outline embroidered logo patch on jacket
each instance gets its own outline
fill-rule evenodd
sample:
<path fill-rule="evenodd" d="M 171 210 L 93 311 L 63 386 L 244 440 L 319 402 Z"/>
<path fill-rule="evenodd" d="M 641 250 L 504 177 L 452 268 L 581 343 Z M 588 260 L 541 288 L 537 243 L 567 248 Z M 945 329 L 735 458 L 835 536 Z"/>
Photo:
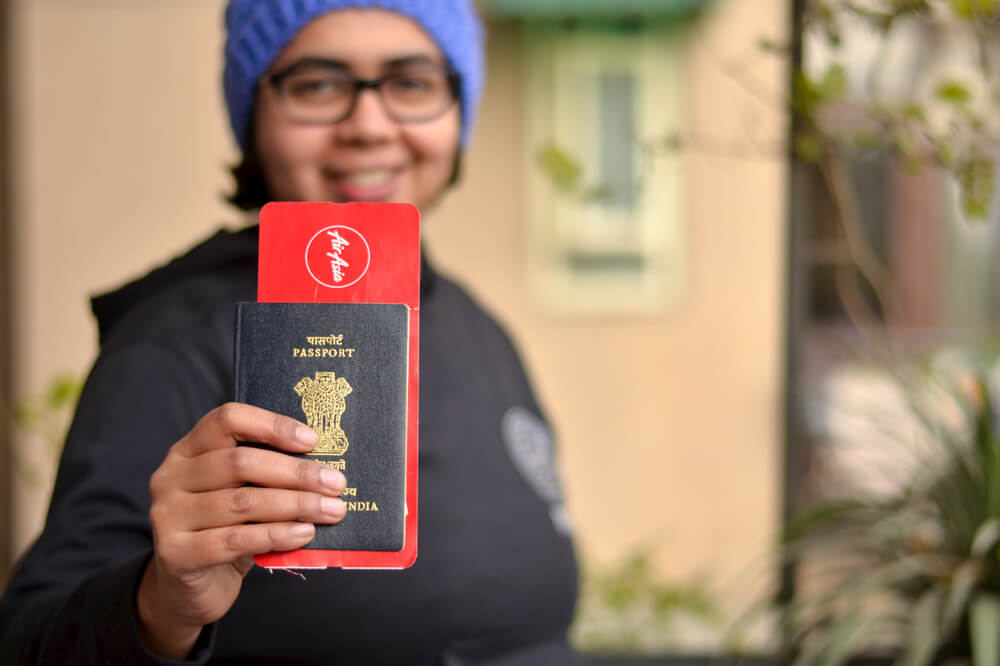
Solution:
<path fill-rule="evenodd" d="M 531 411 L 521 406 L 514 406 L 507 410 L 502 419 L 501 427 L 502 435 L 509 456 L 518 470 L 532 488 L 548 505 L 550 517 L 557 531 L 568 536 L 572 530 L 568 513 L 565 507 L 564 495 L 556 464 L 552 433 L 545 423 Z"/>

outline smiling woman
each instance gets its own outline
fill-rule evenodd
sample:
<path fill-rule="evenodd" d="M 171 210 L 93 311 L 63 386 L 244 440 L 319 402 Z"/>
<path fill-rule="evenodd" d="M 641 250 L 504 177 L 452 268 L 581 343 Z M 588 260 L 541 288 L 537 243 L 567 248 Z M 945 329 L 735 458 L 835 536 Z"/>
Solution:
<path fill-rule="evenodd" d="M 510 340 L 465 292 L 423 262 L 421 275 L 420 542 L 417 564 L 401 572 L 342 570 L 311 573 L 308 584 L 253 569 L 251 555 L 299 548 L 312 540 L 316 524 L 337 524 L 351 511 L 386 511 L 384 503 L 343 501 L 350 489 L 344 473 L 288 455 L 311 450 L 317 435 L 305 425 L 249 405 L 228 402 L 233 382 L 233 309 L 236 302 L 254 300 L 258 259 L 256 227 L 221 233 L 167 266 L 93 302 L 101 333 L 101 352 L 87 382 L 65 448 L 44 532 L 24 557 L 0 605 L 0 663 L 62 663 L 69 654 L 83 663 L 257 663 L 516 664 L 558 666 L 579 663 L 565 639 L 575 600 L 577 571 L 556 474 L 540 491 L 524 452 L 554 468 L 553 441 Z M 246 163 L 256 165 L 261 200 L 407 202 L 427 213 L 447 189 L 474 119 L 482 78 L 482 29 L 469 0 L 230 0 L 224 85 L 231 126 Z M 269 443 L 275 451 L 235 446 L 240 440 Z M 524 427 L 504 428 L 512 413 Z"/>

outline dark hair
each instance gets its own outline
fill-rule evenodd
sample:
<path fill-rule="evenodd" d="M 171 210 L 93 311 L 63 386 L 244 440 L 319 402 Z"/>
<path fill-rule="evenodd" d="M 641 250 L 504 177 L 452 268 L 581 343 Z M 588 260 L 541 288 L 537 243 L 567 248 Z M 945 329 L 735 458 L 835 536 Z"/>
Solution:
<path fill-rule="evenodd" d="M 232 193 L 225 196 L 226 201 L 238 209 L 244 211 L 251 211 L 260 208 L 273 199 L 269 192 L 266 180 L 256 147 L 255 130 L 252 121 L 245 147 L 242 152 L 240 161 L 229 169 L 235 181 L 235 189 Z"/>
<path fill-rule="evenodd" d="M 250 211 L 258 209 L 274 199 L 270 193 L 259 157 L 255 137 L 255 123 L 251 120 L 247 141 L 240 160 L 236 165 L 228 167 L 235 181 L 235 189 L 232 193 L 225 196 L 225 200 L 238 209 L 244 211 Z M 456 152 L 453 169 L 446 187 L 454 186 L 460 181 L 463 152 L 460 146 Z"/>

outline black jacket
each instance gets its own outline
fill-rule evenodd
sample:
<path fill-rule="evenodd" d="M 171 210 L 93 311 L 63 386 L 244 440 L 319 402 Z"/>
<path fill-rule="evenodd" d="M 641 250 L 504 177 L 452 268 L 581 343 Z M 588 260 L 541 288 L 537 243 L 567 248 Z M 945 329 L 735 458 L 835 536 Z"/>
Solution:
<path fill-rule="evenodd" d="M 513 347 L 498 326 L 455 284 L 435 274 L 425 262 L 422 270 L 419 543 L 416 565 L 400 572 L 326 571 L 307 573 L 305 578 L 253 569 L 230 613 L 203 633 L 191 657 L 203 663 L 360 664 L 577 664 L 565 641 L 576 593 L 577 572 L 553 464 L 551 441 Z M 136 585 L 151 552 L 148 480 L 167 452 L 207 411 L 232 398 L 234 303 L 256 299 L 257 228 L 236 233 L 222 232 L 179 259 L 116 292 L 94 300 L 102 349 L 85 387 L 63 453 L 45 530 L 17 567 L 0 604 L 0 663 L 163 664 L 146 652 L 137 634 L 134 611 Z"/>

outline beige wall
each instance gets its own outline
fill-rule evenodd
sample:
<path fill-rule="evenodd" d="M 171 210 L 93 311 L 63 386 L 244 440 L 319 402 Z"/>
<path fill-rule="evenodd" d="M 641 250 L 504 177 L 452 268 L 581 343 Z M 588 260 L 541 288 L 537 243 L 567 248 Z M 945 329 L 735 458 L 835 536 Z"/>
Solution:
<path fill-rule="evenodd" d="M 564 477 L 581 549 L 586 556 L 605 562 L 641 544 L 656 545 L 664 571 L 674 577 L 706 572 L 726 587 L 745 576 L 774 535 L 780 504 L 780 373 L 785 166 L 765 144 L 781 136 L 782 69 L 753 55 L 758 36 L 784 37 L 787 10 L 782 0 L 721 0 L 695 25 L 685 66 L 687 131 L 701 137 L 698 146 L 683 153 L 687 286 L 682 304 L 668 315 L 638 318 L 561 318 L 538 311 L 511 270 L 525 262 L 522 190 L 520 65 L 515 28 L 498 24 L 490 35 L 490 84 L 463 184 L 427 221 L 428 244 L 438 265 L 471 287 L 517 338 L 560 439 Z M 67 369 L 83 371 L 94 355 L 95 337 L 86 297 L 150 268 L 233 216 L 216 197 L 227 183 L 223 167 L 232 154 L 218 92 L 220 0 L 74 3 L 32 0 L 15 11 L 17 203 L 17 390 L 23 395 L 40 389 L 48 377 Z M 30 487 L 17 498 L 18 544 L 24 544 L 38 529 L 45 491 Z M 753 158 L 738 157 L 732 146 L 757 141 Z M 734 62 L 748 69 L 735 76 L 725 70 Z"/>
<path fill-rule="evenodd" d="M 480 128 L 472 151 L 466 188 L 452 196 L 432 218 L 427 232 L 438 263 L 458 275 L 506 322 L 519 341 L 543 402 L 558 430 L 565 481 L 583 554 L 606 562 L 637 546 L 655 546 L 664 571 L 676 577 L 706 573 L 723 586 L 741 587 L 747 576 L 759 573 L 780 513 L 781 365 L 785 164 L 776 155 L 776 140 L 782 137 L 783 68 L 755 54 L 758 36 L 785 37 L 787 7 L 781 0 L 721 1 L 697 23 L 687 58 L 686 134 L 697 137 L 697 145 L 684 152 L 685 196 L 683 216 L 688 247 L 686 291 L 682 304 L 670 314 L 649 318 L 559 318 L 535 310 L 521 280 L 510 278 L 510 267 L 524 264 L 519 144 L 519 60 L 511 28 L 493 30 L 490 45 L 490 82 Z"/>
<path fill-rule="evenodd" d="M 90 317 L 88 296 L 112 287 L 155 266 L 233 217 L 217 197 L 227 183 L 223 166 L 233 154 L 224 119 L 217 75 L 221 63 L 219 40 L 221 0 L 143 2 L 39 0 L 14 2 L 14 112 L 15 334 L 15 395 L 24 396 L 40 392 L 52 376 L 69 370 L 85 373 L 96 350 L 96 329 Z M 35 534 L 43 518 L 49 473 L 40 484 L 20 478 L 15 503 L 15 544 L 23 544 Z M 47 469 L 40 442 L 30 441 L 19 457 L 34 469 Z"/>

